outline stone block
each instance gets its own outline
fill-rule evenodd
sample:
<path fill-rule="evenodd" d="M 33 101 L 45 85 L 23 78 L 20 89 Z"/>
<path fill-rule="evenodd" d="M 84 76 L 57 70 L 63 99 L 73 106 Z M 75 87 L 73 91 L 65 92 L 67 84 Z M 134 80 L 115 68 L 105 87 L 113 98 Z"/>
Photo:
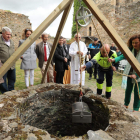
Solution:
<path fill-rule="evenodd" d="M 18 127 L 18 123 L 14 122 L 12 123 L 11 124 L 10 122 L 9 127 L 14 128 Z"/>
<path fill-rule="evenodd" d="M 5 140 L 12 140 L 11 136 L 6 137 L 8 138 L 2 139 Z"/>
<path fill-rule="evenodd" d="M 33 133 L 29 133 L 27 139 L 28 140 L 37 140 L 37 138 Z"/>

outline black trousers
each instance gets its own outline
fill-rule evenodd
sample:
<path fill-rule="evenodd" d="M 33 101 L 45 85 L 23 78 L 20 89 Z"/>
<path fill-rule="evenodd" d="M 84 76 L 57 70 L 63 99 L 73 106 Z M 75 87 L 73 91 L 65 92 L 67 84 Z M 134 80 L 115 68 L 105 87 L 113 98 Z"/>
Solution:
<path fill-rule="evenodd" d="M 15 69 L 11 70 L 11 69 L 7 71 L 3 77 L 4 81 L 4 83 L 0 84 L 0 90 L 2 94 L 5 92 L 9 91 L 14 90 L 14 86 L 16 79 L 16 70 Z"/>
<path fill-rule="evenodd" d="M 102 94 L 103 83 L 104 81 L 104 76 L 106 76 L 106 96 L 107 98 L 111 97 L 112 83 L 113 75 L 113 71 L 114 70 L 110 69 L 106 71 L 105 71 L 98 69 L 98 73 L 97 86 L 97 94 L 100 94 L 98 95 Z"/>
<path fill-rule="evenodd" d="M 64 71 L 57 71 L 56 76 L 56 83 L 60 83 L 63 84 L 63 81 Z"/>

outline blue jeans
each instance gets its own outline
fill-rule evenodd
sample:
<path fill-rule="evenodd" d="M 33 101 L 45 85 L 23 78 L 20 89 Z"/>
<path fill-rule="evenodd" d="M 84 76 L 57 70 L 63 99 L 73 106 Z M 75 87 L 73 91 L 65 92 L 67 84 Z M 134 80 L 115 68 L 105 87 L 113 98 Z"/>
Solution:
<path fill-rule="evenodd" d="M 9 91 L 14 90 L 14 86 L 16 79 L 16 73 L 15 75 L 16 70 L 15 69 L 11 70 L 12 69 L 8 70 L 4 76 L 3 75 L 4 83 L 0 84 L 0 90 L 2 94 L 5 92 Z"/>

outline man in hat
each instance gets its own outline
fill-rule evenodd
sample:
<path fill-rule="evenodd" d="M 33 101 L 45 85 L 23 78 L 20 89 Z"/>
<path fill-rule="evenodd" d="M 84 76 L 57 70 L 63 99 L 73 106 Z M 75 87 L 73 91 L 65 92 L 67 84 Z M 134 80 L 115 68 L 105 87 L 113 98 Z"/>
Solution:
<path fill-rule="evenodd" d="M 91 59 L 92 58 L 98 53 L 100 48 L 101 48 L 102 45 L 101 42 L 98 41 L 98 38 L 94 38 L 94 39 L 93 43 L 89 44 L 88 48 L 88 52 L 87 54 L 88 56 L 90 52 Z M 97 77 L 97 72 L 98 64 L 96 64 L 98 63 L 94 64 L 94 79 L 98 78 Z M 91 66 L 88 70 L 87 68 L 87 72 L 89 73 L 89 81 L 92 77 L 92 75 L 93 71 Z"/>

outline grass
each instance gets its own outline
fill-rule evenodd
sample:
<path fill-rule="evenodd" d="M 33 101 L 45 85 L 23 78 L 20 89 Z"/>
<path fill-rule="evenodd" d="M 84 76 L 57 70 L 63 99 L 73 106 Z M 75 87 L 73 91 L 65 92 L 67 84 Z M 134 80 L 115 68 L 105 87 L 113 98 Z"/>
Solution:
<path fill-rule="evenodd" d="M 121 89 L 122 76 L 115 73 L 114 72 L 112 83 L 112 89 L 117 90 L 117 89 Z M 89 76 L 88 72 L 87 74 L 86 72 L 85 81 L 85 85 L 92 89 L 92 90 L 96 92 L 96 87 L 97 89 L 96 83 L 96 79 L 93 79 L 94 76 L 93 75 L 91 80 L 88 80 Z M 106 80 L 105 78 L 103 85 L 103 90 L 105 90 L 106 86 Z"/>
<path fill-rule="evenodd" d="M 19 90 L 26 89 L 24 78 L 24 70 L 20 69 L 21 59 L 19 59 L 16 63 L 16 79 L 15 86 L 15 90 Z M 115 73 L 113 77 L 113 84 L 112 88 L 117 90 L 118 89 L 122 88 L 121 87 L 122 76 L 118 75 Z M 94 91 L 96 91 L 96 80 L 92 78 L 93 79 L 89 80 L 88 81 L 89 75 L 90 74 L 86 73 L 85 81 L 85 85 L 92 89 Z M 38 66 L 35 70 L 34 75 L 34 85 L 37 85 L 41 83 L 42 75 L 39 67 Z M 106 86 L 106 82 L 104 82 L 103 87 L 104 90 Z M 38 59 L 37 61 L 37 67 L 38 65 Z"/>
<path fill-rule="evenodd" d="M 21 60 L 19 59 L 16 63 L 16 79 L 15 86 L 15 90 L 21 90 L 26 88 L 24 78 L 24 70 L 20 69 Z M 37 67 L 34 72 L 34 85 L 37 85 L 41 83 L 41 79 L 42 77 L 41 72 L 39 67 L 38 67 Z M 38 63 L 38 61 L 36 62 Z M 36 65 L 38 66 L 38 64 Z"/>

